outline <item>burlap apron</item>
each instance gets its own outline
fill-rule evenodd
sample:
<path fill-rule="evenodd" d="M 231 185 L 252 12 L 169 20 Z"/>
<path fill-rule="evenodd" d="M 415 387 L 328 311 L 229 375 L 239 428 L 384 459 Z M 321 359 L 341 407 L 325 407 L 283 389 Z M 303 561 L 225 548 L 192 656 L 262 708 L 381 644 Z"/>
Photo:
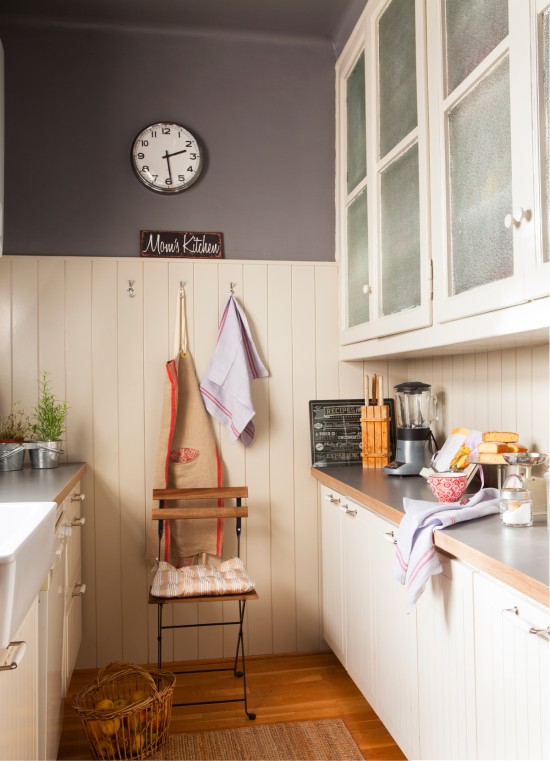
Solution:
<path fill-rule="evenodd" d="M 182 293 L 177 326 L 180 345 L 175 358 L 166 363 L 166 371 L 160 432 L 155 471 L 154 488 L 190 488 L 223 486 L 223 471 L 210 418 L 204 406 L 200 392 L 193 359 L 187 348 L 185 320 L 185 307 Z M 221 556 L 223 535 L 223 519 L 189 519 L 165 522 L 159 558 L 158 521 L 151 521 L 148 536 L 148 558 L 157 558 L 178 567 L 196 562 L 198 554 Z M 195 503 L 172 501 L 166 503 L 166 507 L 192 506 L 207 507 L 216 506 L 216 500 L 199 500 Z"/>

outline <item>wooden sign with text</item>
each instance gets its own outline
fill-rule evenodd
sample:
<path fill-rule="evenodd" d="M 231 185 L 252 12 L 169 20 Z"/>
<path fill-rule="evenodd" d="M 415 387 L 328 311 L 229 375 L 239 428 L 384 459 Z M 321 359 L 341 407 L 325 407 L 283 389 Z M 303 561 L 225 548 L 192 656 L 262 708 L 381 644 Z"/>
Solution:
<path fill-rule="evenodd" d="M 141 230 L 140 235 L 140 256 L 151 258 L 212 258 L 219 259 L 223 258 L 223 244 L 222 233 L 151 231 Z"/>

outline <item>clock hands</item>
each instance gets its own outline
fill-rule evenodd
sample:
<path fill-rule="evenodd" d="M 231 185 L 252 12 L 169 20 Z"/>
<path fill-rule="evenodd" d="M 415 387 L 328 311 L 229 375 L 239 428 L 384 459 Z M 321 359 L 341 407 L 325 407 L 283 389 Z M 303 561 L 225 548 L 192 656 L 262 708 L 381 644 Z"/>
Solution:
<path fill-rule="evenodd" d="M 172 184 L 172 176 L 170 162 L 170 153 L 169 155 L 167 150 L 163 158 L 167 160 L 168 172 L 169 174 L 170 184 Z"/>
<path fill-rule="evenodd" d="M 169 154 L 167 152 L 166 155 L 165 154 L 164 158 L 168 158 L 177 155 L 187 152 L 186 149 Z"/>

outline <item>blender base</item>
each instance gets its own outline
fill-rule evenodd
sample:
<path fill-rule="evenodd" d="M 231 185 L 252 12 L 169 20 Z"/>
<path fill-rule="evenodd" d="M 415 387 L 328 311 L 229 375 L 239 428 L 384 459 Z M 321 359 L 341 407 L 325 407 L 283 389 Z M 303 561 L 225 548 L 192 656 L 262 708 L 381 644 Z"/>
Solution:
<path fill-rule="evenodd" d="M 387 466 L 385 466 L 383 470 L 385 474 L 397 476 L 419 475 L 421 470 L 425 466 L 423 465 L 419 466 L 418 464 L 397 461 L 393 461 Z"/>

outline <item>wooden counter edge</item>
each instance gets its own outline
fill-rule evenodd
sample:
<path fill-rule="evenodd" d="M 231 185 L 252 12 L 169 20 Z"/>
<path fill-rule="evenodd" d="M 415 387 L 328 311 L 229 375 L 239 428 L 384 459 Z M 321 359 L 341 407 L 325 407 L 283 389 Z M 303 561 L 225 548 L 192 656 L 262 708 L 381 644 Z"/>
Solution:
<path fill-rule="evenodd" d="M 457 540 L 442 531 L 435 531 L 434 536 L 435 547 L 448 553 L 452 556 L 473 566 L 546 607 L 550 604 L 550 588 L 546 585 Z M 321 483 L 340 492 L 381 516 L 398 525 L 403 517 L 403 513 L 381 502 L 319 470 L 312 468 L 311 474 Z"/>
<path fill-rule="evenodd" d="M 70 493 L 75 484 L 79 482 L 86 471 L 87 467 L 86 463 L 82 463 L 77 471 L 72 475 L 63 488 L 55 497 L 53 501 L 59 504 L 64 501 L 64 500 Z M 69 465 L 73 463 L 67 463 Z"/>

